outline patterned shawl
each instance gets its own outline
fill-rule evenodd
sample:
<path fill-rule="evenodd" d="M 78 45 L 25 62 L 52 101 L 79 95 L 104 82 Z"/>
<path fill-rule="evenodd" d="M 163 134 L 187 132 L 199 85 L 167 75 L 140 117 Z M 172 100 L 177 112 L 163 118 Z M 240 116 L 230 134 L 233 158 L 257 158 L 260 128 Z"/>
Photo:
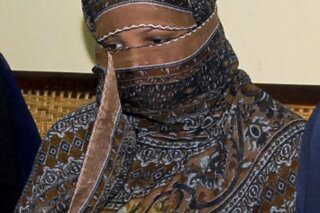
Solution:
<path fill-rule="evenodd" d="M 188 30 L 183 36 L 158 45 L 152 45 L 109 52 L 95 69 L 99 79 L 97 102 L 80 109 L 60 120 L 49 132 L 39 152 L 33 172 L 16 209 L 17 212 L 199 212 L 295 212 L 295 184 L 301 135 L 304 128 L 304 121 L 260 89 L 253 85 L 245 72 L 237 68 L 238 62 L 230 44 L 226 39 L 215 9 L 214 1 L 205 1 L 197 7 L 193 7 L 192 1 L 159 0 L 153 1 L 88 0 L 83 2 L 86 19 L 93 34 L 99 43 L 115 34 L 132 29 L 142 27 L 171 30 Z M 171 26 L 168 17 L 175 17 L 178 24 Z M 161 15 L 163 10 L 166 14 L 165 18 L 155 18 L 155 12 Z M 142 10 L 143 17 L 127 11 Z M 136 19 L 131 18 L 132 14 L 136 15 Z"/>

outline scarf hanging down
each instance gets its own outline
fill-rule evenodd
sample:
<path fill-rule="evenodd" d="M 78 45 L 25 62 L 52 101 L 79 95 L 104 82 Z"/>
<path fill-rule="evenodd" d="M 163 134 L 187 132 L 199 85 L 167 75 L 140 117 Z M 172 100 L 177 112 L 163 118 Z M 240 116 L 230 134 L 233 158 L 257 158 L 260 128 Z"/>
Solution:
<path fill-rule="evenodd" d="M 201 6 L 194 8 L 191 1 L 172 1 L 168 0 L 156 1 L 83 1 L 85 16 L 91 30 L 97 41 L 101 42 L 116 34 L 136 28 L 148 26 L 153 28 L 188 31 L 179 37 L 158 45 L 151 45 L 108 52 L 108 62 L 104 61 L 94 69 L 99 79 L 97 102 L 80 109 L 59 121 L 49 132 L 37 158 L 37 163 L 18 205 L 16 210 L 22 212 L 187 212 L 259 212 L 269 210 L 274 212 L 295 211 L 295 180 L 298 163 L 298 153 L 304 121 L 257 87 L 253 85 L 245 72 L 238 69 L 238 62 L 230 44 L 225 37 L 213 1 L 203 1 L 210 9 L 202 10 Z M 140 26 L 135 20 L 123 18 L 130 23 L 117 25 L 118 15 L 128 11 L 141 10 L 145 11 L 164 10 L 175 16 L 180 24 L 174 29 L 164 20 L 150 20 L 157 24 L 143 22 Z M 107 31 L 101 32 L 101 26 L 108 26 Z"/>

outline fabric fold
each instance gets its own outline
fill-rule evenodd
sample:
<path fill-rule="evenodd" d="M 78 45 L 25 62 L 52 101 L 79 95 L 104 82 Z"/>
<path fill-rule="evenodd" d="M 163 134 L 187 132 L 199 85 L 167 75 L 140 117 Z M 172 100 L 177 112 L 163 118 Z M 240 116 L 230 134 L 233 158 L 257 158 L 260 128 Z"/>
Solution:
<path fill-rule="evenodd" d="M 109 154 L 114 132 L 117 127 L 117 122 L 121 108 L 120 100 L 118 94 L 117 82 L 115 72 L 113 66 L 112 56 L 108 53 L 108 69 L 104 84 L 104 87 L 99 109 L 90 140 L 85 159 L 79 178 L 71 204 L 69 212 L 74 213 L 82 212 L 84 209 L 89 198 L 94 192 L 96 184 L 103 174 L 102 173 L 104 166 L 108 160 Z"/>

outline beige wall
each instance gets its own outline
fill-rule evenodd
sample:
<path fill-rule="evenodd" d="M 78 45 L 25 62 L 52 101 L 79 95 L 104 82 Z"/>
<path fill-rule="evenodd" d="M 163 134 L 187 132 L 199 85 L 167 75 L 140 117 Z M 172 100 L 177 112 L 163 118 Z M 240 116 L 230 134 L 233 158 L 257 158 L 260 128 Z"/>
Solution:
<path fill-rule="evenodd" d="M 233 45 L 240 59 L 240 67 L 248 71 L 251 77 L 255 82 L 276 83 L 303 84 L 313 84 L 320 85 L 320 15 L 319 11 L 320 5 L 320 0 L 253 0 L 221 0 L 219 6 L 221 19 L 225 26 L 227 36 Z"/>
<path fill-rule="evenodd" d="M 246 0 L 219 0 L 219 12 L 226 31 L 227 36 L 233 45 L 240 59 L 240 68 L 245 69 L 250 75 L 255 83 L 310 84 L 320 85 L 320 15 L 318 11 L 320 0 L 262 0 L 258 1 Z M 81 9 L 80 0 L 56 0 L 52 1 L 46 0 L 0 0 L 0 50 L 7 58 L 14 70 L 72 72 L 89 72 L 93 64 L 92 53 L 94 45 L 83 23 Z"/>
<path fill-rule="evenodd" d="M 81 0 L 0 0 L 0 24 L 1 28 L 0 35 L 0 50 L 7 58 L 14 70 L 52 71 L 90 72 L 93 62 L 89 55 L 85 40 L 88 35 L 86 27 L 84 25 L 81 10 Z M 90 48 L 90 52 L 94 45 L 92 44 Z"/>

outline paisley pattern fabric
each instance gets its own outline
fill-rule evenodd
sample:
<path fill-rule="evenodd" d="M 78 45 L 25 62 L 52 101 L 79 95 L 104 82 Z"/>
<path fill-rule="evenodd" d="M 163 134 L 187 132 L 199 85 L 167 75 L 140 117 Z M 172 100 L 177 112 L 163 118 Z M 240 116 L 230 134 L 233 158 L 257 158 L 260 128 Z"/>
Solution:
<path fill-rule="evenodd" d="M 277 212 L 295 212 L 295 182 L 298 163 L 298 153 L 304 121 L 274 100 L 263 91 L 251 84 L 243 71 L 238 70 L 232 75 L 232 80 L 221 101 L 215 102 L 214 107 L 204 107 L 201 111 L 174 119 L 174 125 L 158 124 L 150 125 L 150 120 L 122 113 L 115 137 L 117 142 L 112 148 L 113 155 L 105 169 L 105 175 L 112 170 L 113 182 L 104 182 L 104 175 L 92 199 L 92 206 L 83 212 L 115 211 L 130 212 Z M 75 189 L 85 155 L 95 117 L 97 112 L 97 104 L 92 104 L 69 115 L 60 121 L 52 128 L 43 144 L 31 177 L 17 208 L 17 212 L 67 212 Z M 129 130 L 126 126 L 132 126 L 134 130 Z"/>
<path fill-rule="evenodd" d="M 116 7 L 123 6 L 121 5 L 132 3 L 145 3 L 158 4 L 173 7 L 179 10 L 188 12 L 192 12 L 193 15 L 197 23 L 200 24 L 204 22 L 212 13 L 216 0 L 82 0 L 82 6 L 84 14 L 85 19 L 91 31 L 96 31 L 95 23 L 96 19 L 103 13 Z"/>
<path fill-rule="evenodd" d="M 24 205 L 18 204 L 16 210 L 19 212 L 67 212 L 68 203 L 69 203 L 82 166 L 83 158 L 84 158 L 91 133 L 92 128 L 97 112 L 96 104 L 91 104 L 66 116 L 55 124 L 48 133 L 37 155 L 35 164 L 30 178 L 22 196 L 20 199 L 20 203 L 24 203 L 28 205 Z"/>
<path fill-rule="evenodd" d="M 250 79 L 245 72 L 237 68 L 238 62 L 231 46 L 224 35 L 223 29 L 214 13 L 209 18 L 188 34 L 174 41 L 152 47 L 135 48 L 144 53 L 150 64 L 130 67 L 126 65 L 135 49 L 108 53 L 108 68 L 95 67 L 99 79 L 97 102 L 89 105 L 65 117 L 50 130 L 38 154 L 32 174 L 15 211 L 18 212 L 166 212 L 295 212 L 295 183 L 301 137 L 306 122 L 251 83 Z M 161 50 L 167 48 L 174 51 L 162 53 L 158 51 L 160 59 L 166 60 L 166 56 L 170 55 L 169 62 L 152 63 L 153 55 L 147 54 L 150 50 Z M 176 59 L 184 54 L 178 47 L 183 48 L 187 52 L 191 49 L 193 54 L 180 60 Z M 109 1 L 93 1 L 104 5 L 108 10 Z M 189 39 L 194 39 L 198 46 L 190 43 Z M 199 5 L 199 11 L 207 7 Z M 170 56 L 175 51 L 180 54 Z"/>

